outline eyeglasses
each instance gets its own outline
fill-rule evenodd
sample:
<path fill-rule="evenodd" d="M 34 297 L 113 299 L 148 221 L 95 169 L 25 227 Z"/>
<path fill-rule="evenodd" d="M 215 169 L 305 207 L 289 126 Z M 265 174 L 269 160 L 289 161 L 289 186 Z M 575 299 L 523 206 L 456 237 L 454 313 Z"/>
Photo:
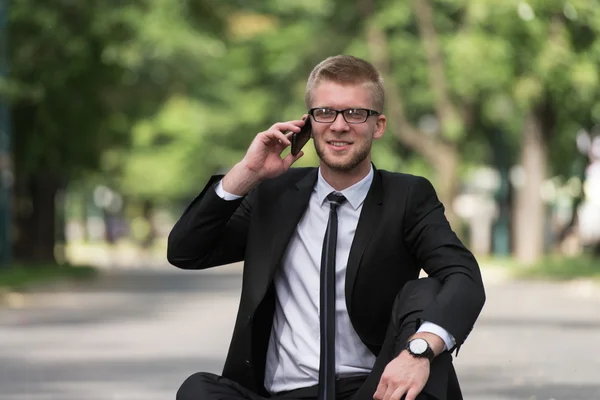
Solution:
<path fill-rule="evenodd" d="M 330 123 L 335 121 L 339 113 L 341 113 L 345 121 L 350 124 L 357 124 L 364 123 L 371 115 L 380 115 L 379 112 L 372 110 L 360 108 L 356 108 L 340 110 L 336 110 L 328 108 L 311 108 L 309 113 L 317 123 Z"/>

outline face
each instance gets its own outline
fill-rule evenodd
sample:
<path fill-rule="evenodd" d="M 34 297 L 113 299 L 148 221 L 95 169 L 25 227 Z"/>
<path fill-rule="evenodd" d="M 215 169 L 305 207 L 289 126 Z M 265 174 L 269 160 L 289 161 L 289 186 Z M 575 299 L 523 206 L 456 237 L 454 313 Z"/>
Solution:
<path fill-rule="evenodd" d="M 384 115 L 369 116 L 366 122 L 355 124 L 348 124 L 340 112 L 332 123 L 320 123 L 312 120 L 312 132 L 314 145 L 321 162 L 322 168 L 327 168 L 333 172 L 350 172 L 370 168 L 370 152 L 373 140 L 381 137 L 385 130 L 386 120 Z M 373 109 L 372 92 L 361 85 L 343 85 L 332 82 L 325 81 L 320 83 L 313 89 L 312 98 L 313 102 L 311 107 L 316 108 L 320 107 L 341 110 L 351 108 L 358 108 Z"/>

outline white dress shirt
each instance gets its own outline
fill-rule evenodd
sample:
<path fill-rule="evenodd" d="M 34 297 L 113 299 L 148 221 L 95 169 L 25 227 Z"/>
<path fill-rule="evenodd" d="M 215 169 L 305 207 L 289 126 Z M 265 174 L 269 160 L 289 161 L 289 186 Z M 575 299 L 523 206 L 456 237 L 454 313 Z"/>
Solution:
<path fill-rule="evenodd" d="M 273 324 L 267 352 L 264 387 L 272 394 L 318 384 L 320 353 L 320 322 L 319 318 L 320 298 L 320 268 L 323 243 L 330 208 L 326 196 L 335 190 L 323 178 L 319 169 L 318 179 L 309 201 L 308 207 L 296 228 L 282 259 L 282 265 L 275 274 L 276 304 Z M 352 326 L 345 303 L 345 280 L 347 261 L 363 204 L 373 179 L 373 167 L 369 174 L 359 182 L 340 192 L 348 199 L 338 209 L 338 238 L 336 254 L 336 374 L 338 378 L 370 374 L 376 357 L 362 342 Z M 418 331 L 430 332 L 442 337 L 448 349 L 454 346 L 455 340 L 444 328 L 429 322 L 423 322 Z M 240 197 L 224 191 L 220 182 L 216 188 L 217 194 L 226 200 L 232 200 Z"/>

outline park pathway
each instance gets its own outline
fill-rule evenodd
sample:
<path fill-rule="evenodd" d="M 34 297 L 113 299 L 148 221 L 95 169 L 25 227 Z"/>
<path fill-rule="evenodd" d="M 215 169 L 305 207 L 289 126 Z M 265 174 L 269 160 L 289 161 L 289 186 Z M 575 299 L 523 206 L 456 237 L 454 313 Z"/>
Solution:
<path fill-rule="evenodd" d="M 174 400 L 176 390 L 185 377 L 196 371 L 219 372 L 222 367 L 238 304 L 241 279 L 238 266 L 234 265 L 211 271 L 182 271 L 168 266 L 114 271 L 93 282 L 71 287 L 56 287 L 11 300 L 12 306 L 0 306 L 0 400 Z M 503 279 L 501 274 L 485 272 L 488 302 L 477 325 L 455 362 L 466 400 L 600 400 L 600 288 L 585 282 L 564 284 L 533 282 L 515 282 Z"/>

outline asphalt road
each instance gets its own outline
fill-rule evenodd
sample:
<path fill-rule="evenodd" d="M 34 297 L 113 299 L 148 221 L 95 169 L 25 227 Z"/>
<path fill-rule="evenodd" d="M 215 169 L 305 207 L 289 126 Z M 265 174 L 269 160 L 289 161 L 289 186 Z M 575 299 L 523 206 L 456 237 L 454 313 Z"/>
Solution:
<path fill-rule="evenodd" d="M 238 266 L 227 266 L 218 271 L 187 272 L 168 267 L 119 271 L 108 274 L 97 281 L 75 287 L 51 288 L 39 293 L 11 297 L 9 306 L 0 307 L 0 400 L 157 400 L 174 399 L 177 388 L 186 377 L 197 371 L 219 372 L 223 364 L 239 299 L 240 277 Z M 600 288 L 585 282 L 566 284 L 506 281 L 495 274 L 485 273 L 488 301 L 477 325 L 455 361 L 466 399 L 479 400 L 600 400 Z"/>

